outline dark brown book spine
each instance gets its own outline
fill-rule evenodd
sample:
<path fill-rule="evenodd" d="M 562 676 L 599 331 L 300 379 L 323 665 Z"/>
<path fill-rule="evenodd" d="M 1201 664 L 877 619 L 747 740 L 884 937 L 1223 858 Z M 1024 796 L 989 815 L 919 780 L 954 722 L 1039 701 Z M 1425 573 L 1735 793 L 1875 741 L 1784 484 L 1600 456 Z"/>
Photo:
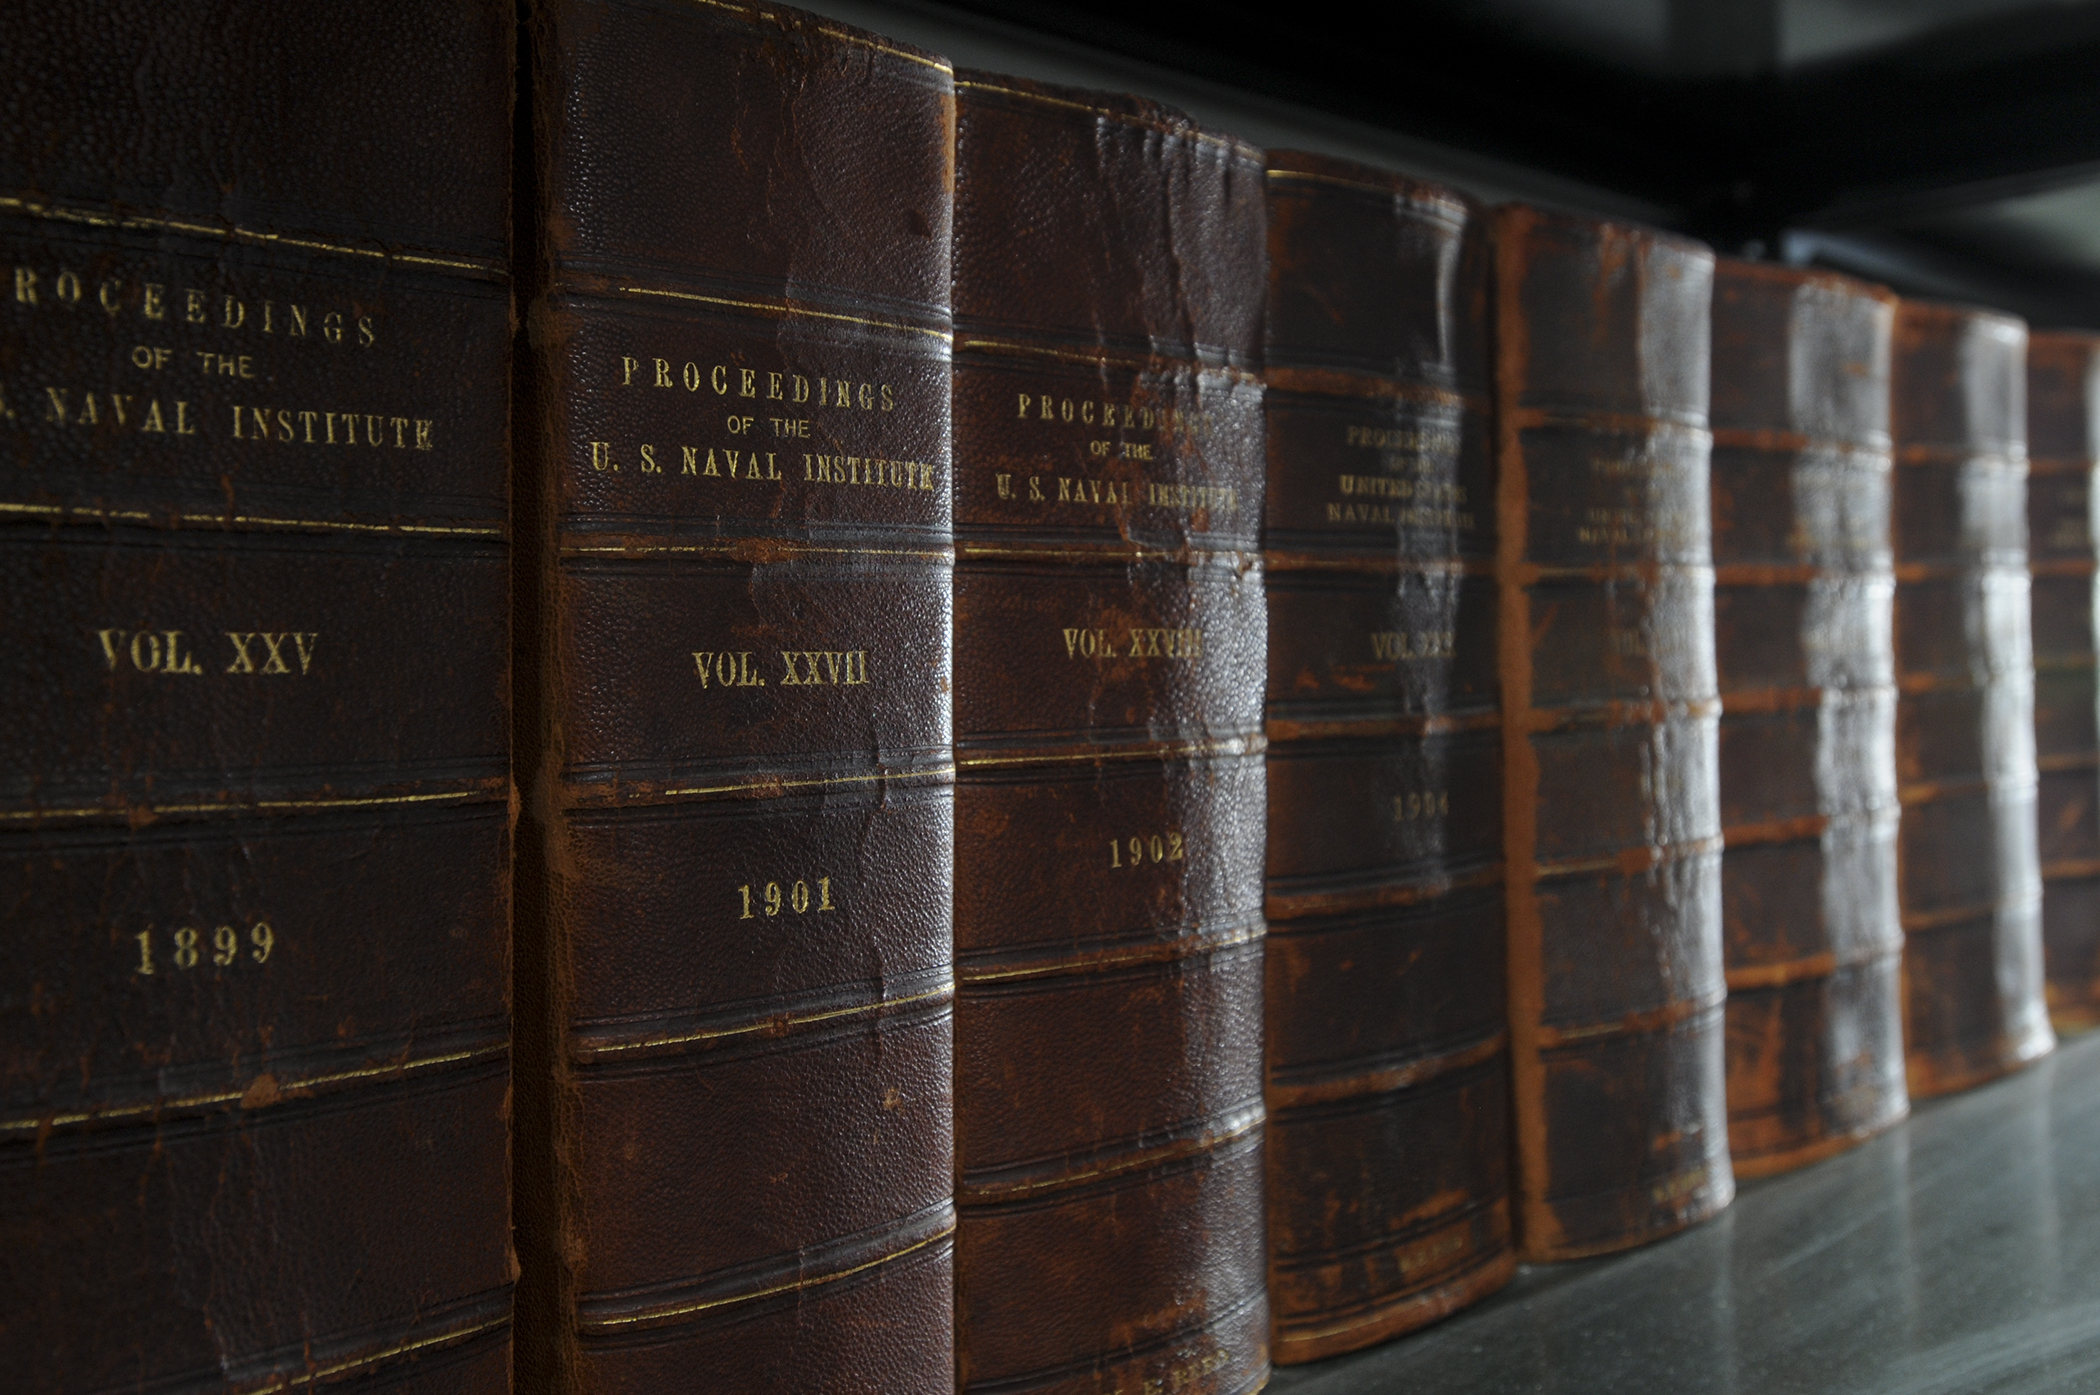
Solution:
<path fill-rule="evenodd" d="M 529 378 L 520 426 L 520 781 L 525 787 L 519 910 L 521 1369 L 532 1390 L 938 1393 L 952 1389 L 952 752 L 950 740 L 949 262 L 954 114 L 951 69 L 936 58 L 793 10 L 635 0 L 547 0 L 531 26 L 533 157 L 521 198 L 533 231 Z"/>
<path fill-rule="evenodd" d="M 1530 1259 L 1568 1258 L 1636 1245 L 1715 1214 L 1733 1197 L 1725 1112 L 1721 864 L 1709 502 L 1709 344 L 1712 253 L 1685 239 L 1512 205 L 1496 212 L 1498 552 L 1510 1003 L 1520 1249 Z"/>
<path fill-rule="evenodd" d="M 1270 283 L 1266 338 L 1268 491 L 1264 535 L 1269 614 L 1266 1006 L 1270 1292 L 1276 1361 L 1305 1361 L 1362 1347 L 1433 1321 L 1503 1285 L 1516 1267 L 1508 1206 L 1507 1002 L 1503 970 L 1500 723 L 1496 678 L 1495 513 L 1485 223 L 1458 195 L 1362 166 L 1299 152 L 1270 152 L 1268 175 Z"/>
<path fill-rule="evenodd" d="M 1894 295 L 1842 277 L 1724 259 L 1717 264 L 1713 309 L 1712 488 L 1717 670 L 1723 706 L 1720 746 L 1730 1152 L 1738 1175 L 1766 1175 L 1854 1145 L 1907 1115 L 1900 990 L 1902 928 L 1898 903 L 1889 394 Z"/>
<path fill-rule="evenodd" d="M 959 75 L 955 296 L 957 866 L 958 1351 L 961 1385 L 975 1391 L 1251 1393 L 1269 1377 L 1263 1258 L 1261 1033 L 1264 780 L 1261 702 L 1266 625 L 1259 543 L 1263 458 L 1260 329 L 1265 282 L 1261 153 L 1145 101 L 967 72 Z"/>
<path fill-rule="evenodd" d="M 0 80 L 0 613 L 11 659 L 0 671 L 0 919 L 10 955 L 0 1007 L 0 1379 L 20 1391 L 351 1389 L 502 1395 L 510 1376 L 506 401 L 509 301 L 506 213 L 513 15 L 504 3 L 330 7 L 38 1 L 11 7 Z"/>
<path fill-rule="evenodd" d="M 2100 338 L 2083 333 L 2035 333 L 2029 339 L 2027 363 L 2028 524 L 2035 682 L 2038 853 L 2042 880 L 2042 928 L 2047 1006 L 2058 1029 L 2085 1030 L 2100 1024 L 2100 765 L 2100 731 L 2096 731 L 2095 546 L 2090 517 L 2093 474 L 2100 451 Z"/>
<path fill-rule="evenodd" d="M 1899 882 L 1904 931 L 1905 1036 L 1910 1093 L 1920 1098 L 1966 1088 L 2034 1060 L 2054 1046 L 2043 993 L 2026 498 L 2025 324 L 2009 315 L 1907 300 L 1898 308 L 1893 359 L 1895 646 L 1899 692 L 1896 755 L 1900 795 Z"/>

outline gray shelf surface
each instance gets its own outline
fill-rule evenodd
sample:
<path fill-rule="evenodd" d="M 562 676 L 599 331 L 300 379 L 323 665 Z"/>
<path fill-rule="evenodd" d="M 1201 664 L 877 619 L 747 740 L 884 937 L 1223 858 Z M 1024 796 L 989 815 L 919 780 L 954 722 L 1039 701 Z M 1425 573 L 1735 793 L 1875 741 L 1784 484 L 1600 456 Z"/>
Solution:
<path fill-rule="evenodd" d="M 1787 1395 L 1801 1391 L 1868 1395 L 2022 1395 L 2026 1392 L 2100 1391 L 2100 1032 L 2075 1039 L 2027 1070 L 1964 1094 L 1920 1104 L 1907 1122 L 1857 1149 L 1791 1174 L 1743 1185 L 1737 1201 L 1716 1220 L 1665 1241 L 1609 1258 L 1524 1269 L 1504 1292 L 1436 1326 L 1364 1353 L 1278 1371 L 1269 1389 L 1277 1395 L 1430 1395 L 1440 1392 Z"/>

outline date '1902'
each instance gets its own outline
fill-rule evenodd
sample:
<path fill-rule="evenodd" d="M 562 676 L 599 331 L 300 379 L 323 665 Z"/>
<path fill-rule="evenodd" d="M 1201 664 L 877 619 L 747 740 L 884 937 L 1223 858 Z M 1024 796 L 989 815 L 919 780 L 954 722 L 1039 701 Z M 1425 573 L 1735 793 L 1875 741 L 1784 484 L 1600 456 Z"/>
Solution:
<path fill-rule="evenodd" d="M 1177 863 L 1185 860 L 1184 838 L 1181 832 L 1174 832 L 1122 839 L 1110 839 L 1111 869 L 1135 868 L 1150 864 Z"/>

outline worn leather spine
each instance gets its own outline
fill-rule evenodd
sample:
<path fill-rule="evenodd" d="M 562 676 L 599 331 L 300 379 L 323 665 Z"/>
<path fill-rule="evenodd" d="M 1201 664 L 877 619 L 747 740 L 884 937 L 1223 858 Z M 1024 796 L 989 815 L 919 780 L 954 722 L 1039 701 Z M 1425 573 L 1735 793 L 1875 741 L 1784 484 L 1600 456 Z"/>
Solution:
<path fill-rule="evenodd" d="M 0 671 L 0 919 L 9 953 L 0 1014 L 0 1383 L 23 1392 L 331 1389 L 501 1394 L 510 1377 L 506 404 L 509 276 L 506 222 L 512 18 L 507 4 L 324 6 L 35 0 L 10 8 L 0 79 L 0 607 L 11 660 Z"/>
<path fill-rule="evenodd" d="M 1729 1135 L 1737 1175 L 1769 1175 L 1844 1150 L 1907 1115 L 1899 966 L 1903 940 L 1898 900 L 1889 391 L 1894 295 L 1843 277 L 1722 258 L 1715 269 L 1712 366 L 1712 498 L 1717 670 L 1723 706 L 1720 740 Z"/>
<path fill-rule="evenodd" d="M 1484 218 L 1459 194 L 1313 153 L 1269 152 L 1269 282 L 1266 342 L 1268 490 L 1263 543 L 1269 610 L 1266 1008 L 1270 1297 L 1277 1362 L 1310 1360 L 1370 1345 L 1437 1319 L 1502 1286 L 1515 1270 L 1508 1196 L 1507 1006 L 1503 969 L 1501 812 L 1487 254 Z"/>
<path fill-rule="evenodd" d="M 1265 263 L 1262 155 L 1150 101 L 959 72 L 955 295 L 957 846 L 958 1382 L 971 1392 L 1253 1392 L 1269 1374 L 1263 1254 L 1261 1077 L 1264 619 L 1259 543 L 1263 461 L 1260 356 Z"/>
<path fill-rule="evenodd" d="M 1898 308 L 1892 372 L 1892 423 L 1896 465 L 1892 510 L 1896 569 L 1895 634 L 1898 686 L 1899 886 L 1906 941 L 1903 966 L 1908 1086 L 1914 1099 L 1967 1088 L 2034 1060 L 2054 1046 L 2043 993 L 2034 734 L 2034 678 L 2027 565 L 2026 325 L 2015 317 L 1964 307 L 1906 300 Z"/>
<path fill-rule="evenodd" d="M 1716 1214 L 1733 1196 L 1725 1107 L 1717 733 L 1709 500 L 1708 380 L 1712 254 L 1700 244 L 1658 233 L 1510 205 L 1495 213 L 1499 629 L 1504 735 L 1509 984 L 1519 1244 L 1527 1259 L 1569 1258 L 1637 1245 Z"/>
<path fill-rule="evenodd" d="M 2046 1002 L 2057 1030 L 2086 1030 L 2100 1023 L 2100 792 L 2100 734 L 2096 728 L 2095 633 L 2095 543 L 2090 517 L 2094 466 L 2100 452 L 2100 337 L 2076 333 L 2031 333 L 2027 355 L 2028 523 L 2035 681 L 2038 855 L 2042 880 L 2042 924 Z"/>
<path fill-rule="evenodd" d="M 534 260 L 520 472 L 520 781 L 526 785 L 519 903 L 521 1372 L 530 1390 L 937 1393 L 952 1389 L 952 752 L 950 737 L 949 261 L 954 115 L 951 69 L 935 57 L 789 9 L 626 0 L 546 0 L 531 25 L 533 158 L 520 187 Z"/>

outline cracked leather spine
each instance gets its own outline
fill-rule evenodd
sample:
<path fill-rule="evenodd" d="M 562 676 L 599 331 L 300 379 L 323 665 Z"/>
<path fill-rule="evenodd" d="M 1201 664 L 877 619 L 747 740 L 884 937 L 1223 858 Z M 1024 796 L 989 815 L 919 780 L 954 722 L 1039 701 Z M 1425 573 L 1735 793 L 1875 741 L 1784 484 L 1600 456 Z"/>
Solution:
<path fill-rule="evenodd" d="M 641 0 L 545 0 L 529 22 L 531 156 L 518 181 L 531 269 L 520 426 L 520 718 L 519 1070 L 520 1370 L 535 1387 L 574 1393 L 675 1390 L 933 1392 L 952 1389 L 952 754 L 950 735 L 949 261 L 955 103 L 949 65 L 933 56 L 796 10 Z"/>
<path fill-rule="evenodd" d="M 1712 253 L 1684 238 L 1511 205 L 1494 214 L 1497 379 L 1498 559 L 1504 746 L 1509 978 L 1519 1245 L 1528 1259 L 1572 1258 L 1640 1244 L 1714 1215 L 1733 1198 L 1724 1090 L 1720 823 L 1710 535 L 1708 406 Z"/>
<path fill-rule="evenodd" d="M 1712 489 L 1717 665 L 1723 707 L 1720 740 L 1730 1148 L 1738 1175 L 1767 1175 L 1840 1151 L 1897 1122 L 1909 1112 L 1902 1051 L 1898 898 L 1889 389 L 1894 295 L 1842 277 L 1721 258 L 1717 264 L 1713 314 Z"/>
<path fill-rule="evenodd" d="M 1898 847 L 1908 1085 L 1914 1099 L 1966 1088 L 2032 1061 L 2055 1044 L 2044 1002 L 2037 831 L 2033 661 L 2027 552 L 2026 324 L 2010 315 L 1906 299 L 1897 308 L 1892 368 L 1893 500 L 1898 791 L 1902 809 Z"/>
<path fill-rule="evenodd" d="M 32 1391 L 336 1389 L 503 1393 L 510 1376 L 507 601 L 508 136 L 513 22 L 508 4 L 372 4 L 341 10 L 112 2 L 24 4 L 8 16 L 25 41 L 0 53 L 0 442 L 0 605 L 14 660 L 0 674 L 11 737 L 0 751 L 0 896 L 12 959 L 0 1008 L 0 1352 L 14 1386 Z M 323 72 L 329 83 L 278 82 L 274 74 Z"/>
<path fill-rule="evenodd" d="M 1267 172 L 1270 274 L 1265 356 L 1268 472 L 1263 551 L 1269 607 L 1266 1060 L 1269 1289 L 1278 1362 L 1312 1360 L 1378 1342 L 1439 1318 L 1502 1286 L 1516 1268 L 1508 1205 L 1507 1054 L 1493 454 L 1485 220 L 1458 194 L 1351 163 L 1298 152 L 1270 152 Z"/>
<path fill-rule="evenodd" d="M 1269 1370 L 1263 1267 L 1261 1043 L 1264 621 L 1259 535 L 1263 460 L 1259 351 L 1265 278 L 1261 153 L 1144 100 L 959 73 L 955 299 L 957 830 L 958 1383 L 973 1392 L 1155 1389 L 1240 1395 L 1263 1385 Z"/>
<path fill-rule="evenodd" d="M 2095 462 L 2100 459 L 2100 338 L 2082 333 L 2031 333 L 2027 357 L 2028 525 L 2034 650 L 2038 852 L 2042 880 L 2042 924 L 2046 1001 L 2056 1027 L 2081 1031 L 2100 1024 L 2100 746 L 2096 723 L 2094 596 L 2096 561 L 2090 513 Z"/>

